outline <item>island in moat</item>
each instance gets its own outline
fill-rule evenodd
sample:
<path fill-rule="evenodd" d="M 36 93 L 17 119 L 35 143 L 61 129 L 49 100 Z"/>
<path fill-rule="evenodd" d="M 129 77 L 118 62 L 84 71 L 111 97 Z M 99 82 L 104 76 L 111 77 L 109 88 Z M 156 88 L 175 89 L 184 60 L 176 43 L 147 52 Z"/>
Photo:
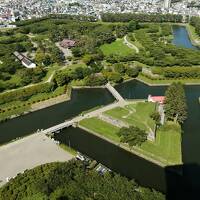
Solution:
<path fill-rule="evenodd" d="M 187 106 L 186 97 L 183 85 L 200 85 L 200 56 L 198 48 L 192 44 L 189 48 L 181 46 L 174 38 L 177 30 L 189 32 L 188 42 L 200 40 L 197 32 L 193 31 L 198 28 L 199 18 L 193 17 L 186 24 L 182 24 L 182 16 L 176 15 L 163 15 L 162 21 L 153 14 L 145 15 L 120 15 L 107 13 L 102 15 L 102 22 L 92 17 L 59 15 L 42 18 L 16 22 L 17 28 L 0 31 L 0 120 L 5 124 L 12 118 L 49 107 L 70 99 L 71 89 L 80 88 L 107 88 L 116 101 L 111 104 L 85 111 L 70 119 L 64 119 L 62 123 L 50 124 L 49 128 L 37 131 L 48 135 L 59 131 L 70 126 L 77 126 L 97 136 L 149 161 L 164 167 L 182 164 L 181 138 L 183 124 L 187 118 Z M 115 85 L 134 79 L 150 85 L 164 85 L 169 86 L 163 96 L 148 94 L 145 99 L 138 99 L 130 100 L 126 99 L 116 90 Z M 66 150 L 71 149 L 61 144 Z"/>

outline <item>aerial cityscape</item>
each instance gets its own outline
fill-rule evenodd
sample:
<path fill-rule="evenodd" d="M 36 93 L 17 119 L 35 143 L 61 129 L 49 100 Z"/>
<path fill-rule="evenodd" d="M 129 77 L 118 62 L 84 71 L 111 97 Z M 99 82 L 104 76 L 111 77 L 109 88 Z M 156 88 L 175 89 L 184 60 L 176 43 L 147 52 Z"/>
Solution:
<path fill-rule="evenodd" d="M 193 0 L 58 0 L 0 0 L 0 200 L 168 200 L 199 199 L 200 179 L 200 33 L 200 1 Z"/>
<path fill-rule="evenodd" d="M 121 13 L 132 12 L 141 13 L 139 12 L 152 13 L 160 13 L 164 14 L 168 13 L 173 14 L 180 14 L 186 16 L 200 16 L 200 2 L 197 0 L 123 0 L 122 4 L 120 0 L 0 0 L 0 23 L 4 24 L 18 20 L 29 19 L 33 17 L 39 18 L 45 16 L 49 14 L 55 14 L 88 15 L 95 16 L 99 18 L 102 12 Z"/>

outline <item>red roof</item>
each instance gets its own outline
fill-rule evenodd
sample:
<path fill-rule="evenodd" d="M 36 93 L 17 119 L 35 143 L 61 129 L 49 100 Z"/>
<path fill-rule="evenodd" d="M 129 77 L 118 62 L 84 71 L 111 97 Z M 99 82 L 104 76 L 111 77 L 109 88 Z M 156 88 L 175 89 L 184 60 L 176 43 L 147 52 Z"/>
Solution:
<path fill-rule="evenodd" d="M 60 42 L 60 45 L 65 48 L 72 47 L 74 47 L 76 42 L 74 40 L 64 39 L 62 39 L 64 40 Z"/>
<path fill-rule="evenodd" d="M 149 95 L 148 100 L 148 101 L 157 102 L 163 104 L 165 100 L 165 96 L 153 96 Z"/>

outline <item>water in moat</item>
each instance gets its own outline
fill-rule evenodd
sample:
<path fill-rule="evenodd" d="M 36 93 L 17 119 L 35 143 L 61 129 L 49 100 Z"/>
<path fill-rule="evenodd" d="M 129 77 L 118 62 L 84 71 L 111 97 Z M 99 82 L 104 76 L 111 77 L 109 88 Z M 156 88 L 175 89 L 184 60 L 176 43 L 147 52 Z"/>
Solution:
<path fill-rule="evenodd" d="M 190 39 L 186 28 L 184 27 L 186 26 L 173 25 L 172 28 L 173 33 L 174 37 L 172 43 L 177 46 L 180 47 L 194 49 L 199 50 L 200 48 L 196 46 L 193 45 Z"/>
<path fill-rule="evenodd" d="M 162 191 L 175 193 L 182 190 L 183 191 L 185 187 L 194 189 L 196 188 L 200 188 L 200 170 L 199 166 L 200 162 L 200 106 L 198 100 L 200 93 L 200 86 L 186 86 L 185 88 L 189 110 L 188 111 L 189 116 L 183 127 L 184 132 L 182 138 L 182 153 L 184 165 L 183 167 L 182 174 L 177 174 L 177 166 L 165 168 L 160 167 L 128 152 L 99 138 L 79 129 L 69 128 L 56 135 L 56 138 L 65 143 L 101 162 L 113 170 L 130 178 L 134 178 L 143 185 L 156 188 Z M 105 105 L 114 101 L 114 100 L 110 93 L 105 89 L 82 89 L 80 90 L 73 90 L 71 101 L 66 102 L 23 116 L 16 118 L 0 124 L 0 144 L 8 142 L 18 137 L 21 137 L 34 132 L 38 129 L 45 129 L 77 115 L 83 111 L 90 109 L 99 105 Z M 116 88 L 124 98 L 135 99 L 147 98 L 148 94 L 157 95 L 163 95 L 167 87 L 159 86 L 155 86 L 151 87 L 137 81 L 131 81 L 117 86 Z M 180 36 L 178 31 L 173 31 L 175 39 Z M 185 37 L 185 34 L 181 34 L 181 37 Z M 190 46 L 184 46 L 190 48 Z"/>

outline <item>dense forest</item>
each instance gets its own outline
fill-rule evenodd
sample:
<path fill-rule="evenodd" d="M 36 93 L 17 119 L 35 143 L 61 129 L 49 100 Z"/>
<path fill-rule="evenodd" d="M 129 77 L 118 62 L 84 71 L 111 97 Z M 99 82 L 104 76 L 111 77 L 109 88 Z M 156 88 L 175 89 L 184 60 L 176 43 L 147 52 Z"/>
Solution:
<path fill-rule="evenodd" d="M 109 200 L 107 199 L 116 200 L 164 200 L 165 196 L 158 192 L 152 189 L 146 188 L 140 186 L 134 181 L 121 176 L 114 173 L 109 173 L 102 175 L 98 173 L 94 170 L 88 170 L 82 162 L 73 160 L 66 163 L 58 163 L 46 164 L 35 168 L 18 175 L 17 177 L 13 179 L 0 190 L 0 200 L 23 200 L 27 199 L 38 200 L 87 200 Z"/>

